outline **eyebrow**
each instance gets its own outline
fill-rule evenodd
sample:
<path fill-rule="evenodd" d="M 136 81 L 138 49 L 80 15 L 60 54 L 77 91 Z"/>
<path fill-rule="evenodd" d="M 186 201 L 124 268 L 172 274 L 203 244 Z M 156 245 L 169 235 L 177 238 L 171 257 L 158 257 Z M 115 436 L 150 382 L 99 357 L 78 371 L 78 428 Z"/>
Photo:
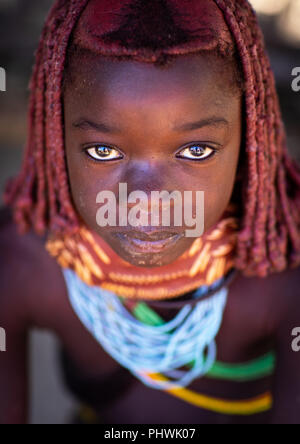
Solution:
<path fill-rule="evenodd" d="M 224 126 L 228 127 L 229 126 L 229 122 L 224 118 L 220 117 L 211 117 L 206 119 L 200 120 L 195 122 L 185 123 L 177 127 L 172 128 L 176 131 L 180 132 L 184 132 L 191 131 L 198 129 L 200 129 L 204 127 L 209 126 L 219 127 Z"/>
<path fill-rule="evenodd" d="M 220 127 L 222 126 L 229 127 L 229 122 L 225 118 L 217 117 L 213 117 L 201 120 L 194 122 L 185 123 L 179 126 L 173 127 L 173 130 L 179 132 L 186 132 L 191 131 L 202 128 L 208 126 Z M 96 131 L 108 134 L 116 134 L 121 133 L 121 130 L 103 123 L 104 122 L 93 122 L 88 119 L 82 118 L 73 123 L 73 127 L 84 130 L 96 130 Z"/>
<path fill-rule="evenodd" d="M 103 123 L 104 122 L 96 122 L 98 123 L 88 120 L 90 119 L 81 118 L 73 123 L 73 127 L 84 130 L 95 130 L 99 132 L 106 133 L 121 133 L 120 129 L 113 127 Z"/>

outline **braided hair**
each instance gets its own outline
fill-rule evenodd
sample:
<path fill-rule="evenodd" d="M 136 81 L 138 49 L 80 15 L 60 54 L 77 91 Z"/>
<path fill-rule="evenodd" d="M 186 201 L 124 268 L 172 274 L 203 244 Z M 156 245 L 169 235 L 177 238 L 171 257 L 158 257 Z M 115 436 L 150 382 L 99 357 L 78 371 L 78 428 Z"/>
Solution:
<path fill-rule="evenodd" d="M 245 159 L 243 179 L 239 187 L 239 204 L 241 212 L 235 266 L 246 275 L 266 276 L 273 272 L 279 272 L 289 267 L 297 267 L 300 263 L 300 168 L 288 155 L 285 131 L 277 95 L 274 78 L 264 46 L 264 40 L 255 13 L 247 0 L 56 0 L 46 21 L 36 55 L 36 60 L 30 85 L 29 120 L 29 133 L 23 164 L 18 177 L 8 183 L 5 195 L 5 202 L 13 207 L 14 217 L 21 231 L 25 232 L 32 227 L 37 233 L 73 231 L 79 228 L 79 218 L 72 202 L 65 157 L 63 118 L 63 87 L 69 49 L 77 47 L 110 57 L 122 59 L 127 58 L 160 66 L 168 64 L 170 59 L 186 54 L 202 51 L 216 51 L 225 58 L 232 58 L 232 49 L 228 37 L 232 38 L 242 71 L 245 112 L 245 138 L 243 146 L 243 155 Z M 214 4 L 228 28 L 218 35 L 201 25 L 200 17 L 190 17 L 188 13 L 204 2 Z M 93 16 L 93 26 L 87 19 L 85 13 L 89 4 L 97 4 L 96 12 L 100 10 L 101 14 Z M 102 25 L 106 33 L 98 34 Z M 108 16 L 114 25 L 107 25 Z M 190 25 L 189 20 L 194 20 L 194 29 Z"/>

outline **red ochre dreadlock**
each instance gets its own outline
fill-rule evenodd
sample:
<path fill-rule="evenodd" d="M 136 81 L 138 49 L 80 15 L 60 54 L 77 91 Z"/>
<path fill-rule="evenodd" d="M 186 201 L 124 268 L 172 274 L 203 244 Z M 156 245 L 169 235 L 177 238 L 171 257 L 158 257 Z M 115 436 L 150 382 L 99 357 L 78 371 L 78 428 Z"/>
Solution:
<path fill-rule="evenodd" d="M 246 131 L 244 145 L 246 164 L 240 196 L 241 217 L 235 266 L 246 275 L 266 276 L 300 264 L 300 169 L 287 152 L 285 131 L 281 116 L 274 79 L 264 47 L 264 40 L 254 12 L 247 0 L 153 0 L 149 1 L 91 0 L 106 8 L 105 14 L 113 14 L 115 4 L 128 8 L 133 3 L 135 7 L 149 14 L 151 7 L 157 20 L 166 20 L 167 7 L 181 6 L 188 13 L 203 1 L 211 2 L 223 16 L 236 46 L 243 68 Z M 13 206 L 15 220 L 23 233 L 32 227 L 41 235 L 46 231 L 59 232 L 76 230 L 80 223 L 72 202 L 66 165 L 64 145 L 62 90 L 66 60 L 73 33 L 90 0 L 57 0 L 52 8 L 44 28 L 36 56 L 36 61 L 30 86 L 31 94 L 29 108 L 29 133 L 23 165 L 19 176 L 8 185 L 5 195 L 6 204 Z M 131 23 L 122 21 L 101 43 L 95 44 L 91 29 L 87 30 L 85 41 L 79 39 L 79 44 L 99 54 L 116 57 L 128 55 L 138 61 L 154 63 L 167 51 L 162 51 L 169 45 L 169 54 L 176 56 L 197 51 L 197 41 L 182 30 L 177 34 L 177 47 L 172 40 L 172 29 L 165 26 L 160 28 L 167 29 L 164 36 L 167 42 L 160 41 L 158 36 L 152 49 L 142 47 L 147 45 L 146 27 L 126 28 Z M 203 35 L 201 49 L 213 50 L 211 36 Z M 152 29 L 152 36 L 156 36 L 159 31 L 156 22 Z M 119 20 L 125 15 L 115 14 L 114 19 Z M 226 50 L 226 42 L 220 41 L 220 45 Z M 161 15 L 157 8 L 164 8 Z M 136 20 L 136 27 L 142 23 Z"/>

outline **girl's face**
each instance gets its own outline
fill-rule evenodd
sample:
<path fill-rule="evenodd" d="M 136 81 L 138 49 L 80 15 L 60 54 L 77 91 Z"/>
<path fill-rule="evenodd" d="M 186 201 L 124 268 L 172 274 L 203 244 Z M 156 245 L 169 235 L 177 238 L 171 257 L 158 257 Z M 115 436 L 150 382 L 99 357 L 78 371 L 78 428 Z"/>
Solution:
<path fill-rule="evenodd" d="M 127 183 L 128 195 L 133 191 L 143 191 L 150 199 L 151 191 L 179 191 L 183 197 L 185 191 L 204 191 L 204 230 L 206 231 L 218 222 L 230 201 L 237 171 L 242 131 L 242 96 L 232 85 L 233 72 L 218 59 L 202 55 L 192 55 L 178 58 L 166 70 L 151 65 L 132 61 L 112 61 L 99 56 L 87 55 L 83 59 L 73 58 L 68 72 L 64 100 L 66 149 L 67 162 L 73 201 L 82 219 L 92 230 L 100 235 L 122 258 L 133 265 L 150 267 L 166 265 L 177 259 L 191 246 L 195 238 L 185 236 L 187 225 L 175 226 L 173 216 L 169 227 L 163 225 L 160 219 L 160 226 L 112 226 L 100 227 L 97 218 L 101 204 L 96 202 L 98 193 L 104 190 L 114 193 L 119 211 L 119 183 Z M 128 203 L 128 211 L 137 204 Z M 195 217 L 195 197 L 192 211 Z M 151 213 L 150 202 L 146 212 Z"/>

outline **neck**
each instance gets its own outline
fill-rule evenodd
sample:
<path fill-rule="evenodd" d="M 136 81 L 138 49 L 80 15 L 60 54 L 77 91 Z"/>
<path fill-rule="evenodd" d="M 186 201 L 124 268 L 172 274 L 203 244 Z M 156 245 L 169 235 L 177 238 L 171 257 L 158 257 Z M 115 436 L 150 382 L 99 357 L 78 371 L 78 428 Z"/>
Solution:
<path fill-rule="evenodd" d="M 100 236 L 95 235 L 92 231 L 83 225 L 78 232 L 71 236 L 51 237 L 47 243 L 47 249 L 63 268 L 69 268 L 76 272 L 82 281 L 92 286 L 97 286 L 110 291 L 121 297 L 135 300 L 156 301 L 176 298 L 189 293 L 202 286 L 209 286 L 226 276 L 234 267 L 234 261 L 237 236 L 238 221 L 232 212 L 227 211 L 219 222 L 201 237 L 196 239 L 189 250 L 174 262 L 168 265 L 151 269 L 134 266 L 126 262 L 117 255 Z"/>

